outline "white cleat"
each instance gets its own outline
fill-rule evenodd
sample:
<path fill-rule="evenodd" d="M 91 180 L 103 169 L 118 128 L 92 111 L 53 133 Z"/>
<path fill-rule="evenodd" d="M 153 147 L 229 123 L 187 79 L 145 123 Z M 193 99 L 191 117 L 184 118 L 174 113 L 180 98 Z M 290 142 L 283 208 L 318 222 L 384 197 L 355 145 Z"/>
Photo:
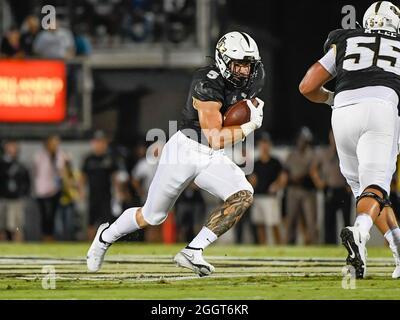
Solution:
<path fill-rule="evenodd" d="M 90 272 L 95 272 L 99 271 L 102 265 L 104 258 L 106 252 L 111 245 L 111 244 L 106 243 L 100 239 L 100 235 L 105 229 L 109 227 L 109 223 L 105 223 L 100 225 L 98 229 L 95 237 L 88 251 L 87 256 L 87 267 Z"/>
<path fill-rule="evenodd" d="M 400 278 L 400 257 L 399 257 L 395 255 L 394 256 L 396 264 L 395 270 L 393 271 L 392 276 L 393 279 L 397 279 Z"/>
<path fill-rule="evenodd" d="M 199 249 L 184 248 L 174 257 L 174 261 L 176 265 L 180 267 L 187 268 L 193 271 L 201 277 L 209 275 L 215 271 L 215 267 L 205 261 L 202 255 L 203 250 Z"/>
<path fill-rule="evenodd" d="M 346 260 L 347 265 L 353 266 L 355 270 L 355 275 L 358 279 L 366 277 L 367 269 L 366 261 L 367 255 L 366 243 L 369 239 L 369 234 L 362 235 L 358 228 L 354 227 L 347 227 L 342 230 L 340 235 L 342 240 L 342 244 L 344 245 L 348 252 L 348 256 Z"/>

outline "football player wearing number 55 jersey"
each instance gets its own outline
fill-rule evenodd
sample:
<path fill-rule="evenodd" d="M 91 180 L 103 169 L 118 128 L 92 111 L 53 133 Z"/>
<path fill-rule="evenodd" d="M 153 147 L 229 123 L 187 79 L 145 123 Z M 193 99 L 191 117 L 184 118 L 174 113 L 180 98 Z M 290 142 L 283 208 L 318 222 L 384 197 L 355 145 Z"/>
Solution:
<path fill-rule="evenodd" d="M 123 212 L 119 218 L 111 225 L 106 223 L 100 226 L 87 255 L 87 264 L 89 271 L 98 271 L 101 267 L 104 256 L 110 245 L 123 236 L 150 225 L 159 225 L 165 221 L 169 211 L 182 191 L 192 182 L 201 188 L 222 199 L 224 203 L 213 211 L 200 232 L 187 247 L 183 249 L 175 256 L 174 261 L 178 266 L 190 269 L 202 277 L 214 272 L 214 267 L 203 258 L 202 253 L 204 249 L 232 227 L 241 217 L 252 203 L 253 189 L 242 171 L 224 152 L 224 147 L 242 140 L 261 126 L 263 118 L 263 101 L 257 98 L 264 85 L 265 74 L 256 42 L 248 34 L 241 32 L 231 32 L 224 35 L 217 43 L 215 54 L 215 64 L 202 68 L 194 73 L 187 100 L 182 112 L 182 120 L 178 132 L 173 135 L 165 145 L 144 206 L 140 208 L 131 208 Z M 248 99 L 246 103 L 250 110 L 250 120 L 240 126 L 223 127 L 223 115 L 229 106 L 244 99 Z M 250 101 L 255 97 L 258 102 L 258 108 Z"/>
<path fill-rule="evenodd" d="M 350 186 L 356 199 L 357 215 L 354 226 L 344 228 L 341 232 L 342 243 L 348 251 L 347 263 L 355 268 L 357 278 L 364 278 L 366 274 L 366 243 L 369 239 L 369 232 L 374 223 L 384 235 L 388 242 L 395 258 L 396 268 L 392 275 L 393 278 L 400 278 L 400 231 L 389 200 L 390 184 L 396 165 L 399 137 L 400 55 L 400 9 L 388 1 L 379 1 L 369 7 L 363 16 L 363 28 L 351 30 L 337 30 L 330 33 L 324 47 L 326 55 L 310 68 L 300 84 L 299 89 L 304 96 L 313 102 L 330 104 L 333 108 L 331 121 L 342 173 Z M 325 89 L 324 84 L 336 77 L 335 93 Z"/>

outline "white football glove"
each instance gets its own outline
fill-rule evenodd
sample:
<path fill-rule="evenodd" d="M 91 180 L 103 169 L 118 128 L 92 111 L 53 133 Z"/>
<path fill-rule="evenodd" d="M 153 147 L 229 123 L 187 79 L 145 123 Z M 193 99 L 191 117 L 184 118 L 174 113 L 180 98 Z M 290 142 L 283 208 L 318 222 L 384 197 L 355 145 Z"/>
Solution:
<path fill-rule="evenodd" d="M 253 104 L 250 99 L 246 101 L 251 113 L 249 122 L 242 125 L 241 126 L 244 135 L 246 136 L 248 135 L 255 130 L 261 127 L 263 119 L 263 113 L 264 101 L 258 98 L 256 98 L 258 105 L 257 107 L 253 105 Z"/>
<path fill-rule="evenodd" d="M 327 91 L 328 96 L 327 100 L 324 103 L 330 106 L 333 106 L 334 102 L 334 92 L 332 92 L 328 90 L 325 89 L 326 93 Z"/>

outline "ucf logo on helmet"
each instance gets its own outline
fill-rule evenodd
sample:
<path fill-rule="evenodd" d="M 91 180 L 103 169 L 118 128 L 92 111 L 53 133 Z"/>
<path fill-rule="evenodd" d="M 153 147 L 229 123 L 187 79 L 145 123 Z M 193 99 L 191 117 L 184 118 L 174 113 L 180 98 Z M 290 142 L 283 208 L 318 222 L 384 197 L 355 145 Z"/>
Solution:
<path fill-rule="evenodd" d="M 224 37 L 222 38 L 221 38 L 217 45 L 217 50 L 222 54 L 227 51 L 226 47 L 225 46 L 225 37 Z"/>

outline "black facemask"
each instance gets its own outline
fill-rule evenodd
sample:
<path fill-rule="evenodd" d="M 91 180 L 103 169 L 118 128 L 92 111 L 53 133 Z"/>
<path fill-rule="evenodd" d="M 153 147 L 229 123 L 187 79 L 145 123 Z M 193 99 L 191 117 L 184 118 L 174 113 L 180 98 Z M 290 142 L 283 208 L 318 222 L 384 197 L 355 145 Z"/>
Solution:
<path fill-rule="evenodd" d="M 231 66 L 229 66 L 229 70 L 231 74 L 231 76 L 226 80 L 233 84 L 234 88 L 243 88 L 247 86 L 252 80 L 254 77 L 258 61 L 254 61 L 254 58 L 250 61 L 245 60 L 239 61 L 238 61 L 241 65 L 242 64 L 248 63 L 249 65 L 250 70 L 248 75 L 244 75 L 240 73 L 235 73 L 235 72 L 231 70 Z M 233 61 L 230 63 L 234 63 L 237 62 L 237 61 Z"/>

